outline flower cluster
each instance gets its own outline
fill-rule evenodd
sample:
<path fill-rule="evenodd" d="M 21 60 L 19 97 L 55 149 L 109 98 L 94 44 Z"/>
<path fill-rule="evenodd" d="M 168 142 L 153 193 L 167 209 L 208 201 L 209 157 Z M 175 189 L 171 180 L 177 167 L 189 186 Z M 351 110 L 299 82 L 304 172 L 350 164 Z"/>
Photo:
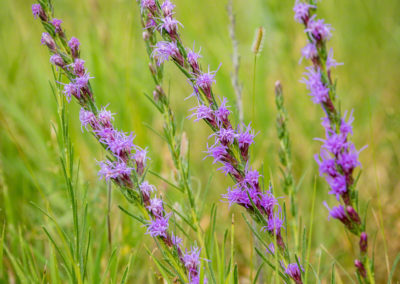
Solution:
<path fill-rule="evenodd" d="M 89 81 L 91 77 L 84 67 L 84 61 L 80 59 L 79 40 L 73 37 L 68 41 L 61 25 L 62 21 L 51 17 L 39 3 L 32 6 L 32 11 L 35 18 L 39 17 L 47 26 L 51 25 L 54 30 L 54 38 L 48 33 L 43 33 L 41 42 L 49 48 L 51 55 L 50 62 L 58 68 L 62 69 L 64 75 L 71 81 L 64 85 L 63 93 L 69 103 L 72 97 L 76 98 L 81 107 L 79 115 L 82 128 L 92 133 L 101 144 L 107 149 L 111 156 L 104 161 L 99 162 L 100 167 L 99 176 L 108 181 L 112 181 L 120 187 L 134 192 L 139 191 L 140 204 L 146 209 L 150 217 L 147 226 L 147 233 L 153 237 L 159 238 L 170 248 L 175 252 L 182 266 L 186 268 L 188 278 L 193 284 L 198 277 L 200 268 L 199 249 L 184 254 L 181 245 L 182 240 L 168 232 L 171 213 L 166 213 L 162 199 L 156 196 L 156 188 L 143 179 L 147 161 L 147 151 L 141 148 L 133 143 L 134 137 L 132 133 L 126 133 L 118 130 L 113 126 L 114 114 L 105 107 L 98 109 L 96 105 Z M 146 7 L 154 8 L 154 1 L 143 1 Z M 60 48 L 56 42 L 67 43 Z M 67 56 L 63 51 L 67 50 Z"/>
<path fill-rule="evenodd" d="M 175 62 L 188 78 L 198 102 L 198 106 L 191 109 L 192 113 L 191 117 L 195 117 L 195 121 L 204 120 L 212 129 L 214 133 L 210 136 L 214 138 L 213 144 L 207 147 L 207 156 L 212 157 L 214 162 L 223 165 L 218 169 L 233 178 L 236 183 L 223 196 L 230 204 L 237 203 L 253 213 L 257 210 L 264 216 L 267 223 L 263 228 L 272 234 L 276 234 L 278 243 L 281 249 L 285 247 L 281 235 L 281 230 L 283 222 L 281 210 L 275 198 L 270 190 L 264 191 L 259 184 L 260 174 L 249 167 L 249 148 L 254 142 L 255 134 L 250 125 L 233 126 L 230 119 L 231 112 L 225 97 L 220 104 L 216 102 L 212 87 L 216 82 L 216 71 L 202 71 L 198 60 L 201 56 L 193 50 L 184 47 L 177 32 L 177 21 L 173 19 L 173 5 L 167 0 L 161 5 L 168 8 L 154 10 L 141 3 L 143 22 L 155 21 L 157 25 L 157 30 L 162 36 L 164 40 L 156 43 L 152 55 L 158 66 L 168 60 Z M 173 23 L 171 28 L 165 23 Z"/>
<path fill-rule="evenodd" d="M 361 165 L 359 161 L 359 152 L 351 141 L 349 136 L 353 134 L 352 123 L 354 119 L 352 113 L 347 118 L 347 112 L 342 116 L 335 105 L 336 95 L 335 85 L 332 81 L 331 76 L 332 67 L 340 65 L 333 58 L 333 50 L 327 53 L 326 42 L 332 37 L 332 27 L 321 19 L 317 19 L 314 13 L 316 6 L 297 1 L 294 8 L 295 20 L 304 25 L 308 40 L 307 44 L 302 51 L 302 57 L 312 62 L 312 66 L 308 67 L 302 82 L 305 83 L 314 103 L 321 105 L 326 115 L 322 120 L 322 124 L 325 130 L 325 139 L 318 139 L 323 143 L 319 154 L 314 156 L 319 166 L 320 175 L 324 176 L 331 189 L 329 193 L 334 195 L 341 204 L 331 209 L 325 204 L 329 211 L 330 217 L 341 221 L 349 231 L 360 237 L 360 249 L 362 261 L 357 260 L 356 265 L 361 276 L 365 278 L 365 268 L 363 264 L 367 265 L 367 258 L 365 254 L 367 250 L 367 236 L 364 231 L 365 226 L 355 208 L 356 201 L 354 173 L 355 169 Z"/>

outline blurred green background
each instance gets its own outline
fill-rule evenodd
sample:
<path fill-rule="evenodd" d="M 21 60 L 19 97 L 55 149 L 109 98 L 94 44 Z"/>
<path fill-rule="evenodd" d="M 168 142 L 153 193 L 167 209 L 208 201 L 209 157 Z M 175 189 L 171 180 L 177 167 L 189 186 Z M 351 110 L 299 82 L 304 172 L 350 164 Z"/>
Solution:
<path fill-rule="evenodd" d="M 5 244 L 16 258 L 25 258 L 23 245 L 29 248 L 39 270 L 44 273 L 52 250 L 41 226 L 51 223 L 31 202 L 46 207 L 50 204 L 61 225 L 67 229 L 71 223 L 70 209 L 61 172 L 54 132 L 50 125 L 57 120 L 56 104 L 49 83 L 52 79 L 48 52 L 40 43 L 42 27 L 31 15 L 31 0 L 3 0 L 0 15 L 0 211 L 1 225 L 5 224 Z M 384 283 L 396 255 L 400 250 L 399 162 L 400 156 L 400 23 L 399 19 L 400 1 L 354 0 L 325 0 L 319 3 L 319 15 L 334 26 L 334 35 L 330 43 L 339 62 L 345 62 L 335 72 L 342 109 L 354 110 L 354 142 L 357 147 L 368 146 L 361 154 L 362 174 L 358 187 L 363 206 L 369 202 L 367 221 L 371 246 L 375 251 L 376 275 L 379 283 Z M 294 173 L 297 180 L 305 176 L 297 198 L 303 225 L 309 225 L 312 191 L 315 178 L 317 190 L 311 261 L 317 266 L 320 261 L 320 275 L 324 282 L 330 279 L 332 263 L 336 262 L 338 282 L 349 283 L 344 271 L 354 272 L 353 261 L 358 249 L 353 238 L 349 238 L 340 223 L 327 220 L 328 213 L 321 202 L 333 201 L 326 184 L 319 176 L 313 157 L 321 144 L 313 139 L 324 135 L 320 122 L 322 112 L 308 97 L 304 85 L 299 82 L 306 63 L 299 65 L 300 50 L 305 43 L 303 28 L 293 20 L 293 0 L 234 0 L 234 8 L 237 18 L 237 35 L 241 57 L 240 79 L 242 80 L 246 123 L 250 121 L 253 60 L 251 46 L 256 28 L 263 25 L 266 30 L 264 48 L 257 62 L 256 83 L 256 112 L 253 124 L 258 132 L 253 158 L 255 168 L 264 165 L 266 179 L 273 179 L 278 195 L 283 195 L 279 188 L 278 142 L 275 127 L 274 82 L 279 79 L 283 83 L 293 149 Z M 148 147 L 153 169 L 165 177 L 173 178 L 167 145 L 144 125 L 148 124 L 160 132 L 162 128 L 162 118 L 142 93 L 152 93 L 153 83 L 148 71 L 138 8 L 135 0 L 55 0 L 55 17 L 63 19 L 68 36 L 77 36 L 81 42 L 82 55 L 90 72 L 95 78 L 92 83 L 98 104 L 107 105 L 116 114 L 116 125 L 126 131 L 135 131 L 137 144 Z M 177 17 L 185 27 L 181 31 L 185 43 L 202 47 L 202 65 L 215 69 L 223 63 L 217 75 L 216 93 L 220 96 L 226 96 L 233 107 L 235 98 L 229 77 L 233 69 L 231 60 L 232 46 L 228 32 L 227 0 L 175 0 Z M 71 134 L 77 157 L 80 161 L 80 180 L 88 190 L 90 225 L 94 234 L 94 257 L 104 272 L 111 249 L 107 243 L 106 211 L 107 195 L 104 183 L 98 180 L 96 161 L 102 159 L 104 153 L 90 134 L 81 132 L 78 116 L 79 108 L 74 102 L 69 105 Z M 118 205 L 129 206 L 116 190 L 113 194 L 112 213 L 113 247 L 117 247 L 119 258 L 116 271 L 123 271 L 132 253 L 133 257 L 129 281 L 135 283 L 152 283 L 156 269 L 144 248 L 152 249 L 154 245 L 142 226 L 120 211 Z M 182 100 L 192 92 L 185 79 L 172 65 L 166 65 L 165 85 L 171 92 L 172 106 L 191 144 L 191 165 L 197 191 L 204 188 L 209 178 L 217 168 L 210 159 L 202 160 L 210 132 L 206 125 L 187 120 L 188 109 L 194 106 L 194 99 Z M 230 226 L 231 212 L 235 212 L 237 261 L 243 284 L 250 274 L 249 262 L 253 252 L 248 241 L 250 234 L 240 215 L 240 208 L 229 209 L 227 204 L 218 202 L 232 180 L 217 172 L 213 177 L 205 205 L 203 226 L 207 227 L 209 207 L 212 202 L 218 203 L 219 237 Z M 18 281 L 9 256 L 5 252 L 0 271 L 4 282 Z M 180 200 L 181 196 L 158 180 L 153 179 L 168 200 Z M 399 268 L 395 279 L 400 280 Z"/>

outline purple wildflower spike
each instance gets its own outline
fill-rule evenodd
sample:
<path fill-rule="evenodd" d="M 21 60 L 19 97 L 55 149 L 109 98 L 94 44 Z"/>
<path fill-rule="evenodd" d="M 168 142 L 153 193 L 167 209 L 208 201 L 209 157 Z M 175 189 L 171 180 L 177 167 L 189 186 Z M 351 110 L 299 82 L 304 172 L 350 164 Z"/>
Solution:
<path fill-rule="evenodd" d="M 234 130 L 232 129 L 228 129 L 222 128 L 216 133 L 212 135 L 214 136 L 215 134 L 218 138 L 218 141 L 224 146 L 228 146 L 232 144 L 233 143 L 236 136 L 236 134 Z"/>
<path fill-rule="evenodd" d="M 254 143 L 255 133 L 254 135 L 254 130 L 252 130 L 250 123 L 247 127 L 243 126 L 243 130 L 239 130 L 237 134 L 237 138 L 242 157 L 246 162 L 248 159 L 248 150 L 250 145 Z"/>
<path fill-rule="evenodd" d="M 194 52 L 194 45 L 192 50 L 188 49 L 187 55 L 187 59 L 191 67 L 193 72 L 197 74 L 199 73 L 199 66 L 198 59 L 202 57 L 201 56 L 200 54 L 201 48 L 198 53 Z"/>
<path fill-rule="evenodd" d="M 85 61 L 81 59 L 75 59 L 74 63 L 72 64 L 73 68 L 73 71 L 75 75 L 80 77 L 85 75 L 85 69 L 84 65 Z"/>
<path fill-rule="evenodd" d="M 143 197 L 145 198 L 143 199 L 149 199 L 151 194 L 151 192 L 155 191 L 155 187 L 147 182 L 148 181 L 143 181 L 139 186 Z"/>
<path fill-rule="evenodd" d="M 181 25 L 182 27 L 182 24 L 172 17 L 170 16 L 168 16 L 164 18 L 163 17 L 162 22 L 159 27 L 161 29 L 159 30 L 164 30 L 172 37 L 174 37 L 176 34 L 178 29 L 178 25 Z"/>
<path fill-rule="evenodd" d="M 228 128 L 232 127 L 231 126 L 229 120 L 230 110 L 229 112 L 229 107 L 227 104 L 227 99 L 225 98 L 224 97 L 219 107 L 215 112 L 215 115 L 217 119 L 218 123 L 219 123 Z"/>
<path fill-rule="evenodd" d="M 78 92 L 77 86 L 73 83 L 69 83 L 64 85 L 64 88 L 63 92 L 68 102 L 72 101 L 71 100 L 72 95 L 73 96 L 79 99 L 80 97 L 80 92 Z"/>
<path fill-rule="evenodd" d="M 312 67 L 308 67 L 307 70 L 308 72 L 304 74 L 309 78 L 303 78 L 301 82 L 305 83 L 310 93 L 309 95 L 312 96 L 313 102 L 317 104 L 326 102 L 329 98 L 329 88 L 325 86 L 323 82 L 322 81 L 320 70 L 316 70 Z"/>
<path fill-rule="evenodd" d="M 189 277 L 190 283 L 194 283 L 198 284 L 199 283 L 198 274 L 199 276 L 200 256 L 200 249 L 196 247 L 192 247 L 190 251 L 186 251 L 182 258 L 185 266 L 189 273 Z"/>
<path fill-rule="evenodd" d="M 32 14 L 36 20 L 38 16 L 42 21 L 47 21 L 47 16 L 45 12 L 41 6 L 40 4 L 33 4 L 32 7 Z"/>
<path fill-rule="evenodd" d="M 211 101 L 211 88 L 212 84 L 216 82 L 215 78 L 216 74 L 217 71 L 212 71 L 208 70 L 208 72 L 200 74 L 197 78 L 195 84 L 201 89 L 202 89 L 208 99 Z"/>
<path fill-rule="evenodd" d="M 106 107 L 102 107 L 97 116 L 98 116 L 98 120 L 102 125 L 104 127 L 108 128 L 112 128 L 112 124 L 111 122 L 114 118 L 114 113 L 113 113 L 105 108 L 108 106 L 104 106 Z"/>
<path fill-rule="evenodd" d="M 318 52 L 316 46 L 315 47 L 314 43 L 309 43 L 301 50 L 302 58 L 304 58 L 308 60 L 313 60 L 318 56 Z"/>

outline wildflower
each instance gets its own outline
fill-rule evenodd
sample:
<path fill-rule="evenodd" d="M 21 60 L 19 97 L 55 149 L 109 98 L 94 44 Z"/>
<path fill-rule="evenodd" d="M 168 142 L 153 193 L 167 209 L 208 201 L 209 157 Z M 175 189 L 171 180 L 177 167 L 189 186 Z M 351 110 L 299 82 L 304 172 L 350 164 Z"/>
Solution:
<path fill-rule="evenodd" d="M 153 13 L 154 12 L 158 9 L 157 8 L 155 0 L 141 0 L 140 5 L 142 10 L 147 9 Z"/>
<path fill-rule="evenodd" d="M 216 133 L 212 135 L 216 135 L 218 138 L 218 140 L 222 145 L 227 146 L 231 145 L 233 143 L 236 136 L 236 134 L 234 130 L 232 129 L 228 129 L 222 128 Z"/>
<path fill-rule="evenodd" d="M 348 141 L 347 143 L 346 138 L 344 135 L 333 133 L 325 140 L 323 141 L 325 142 L 322 147 L 326 149 L 335 155 L 339 155 L 340 154 L 342 150 L 344 150 L 348 148 Z"/>
<path fill-rule="evenodd" d="M 75 75 L 80 77 L 84 75 L 85 73 L 85 69 L 84 65 L 85 61 L 81 59 L 75 59 L 74 63 L 72 64 L 73 68 L 73 71 Z"/>
<path fill-rule="evenodd" d="M 355 261 L 355 265 L 359 274 L 364 278 L 366 278 L 366 271 L 364 266 L 362 262 L 357 259 Z"/>
<path fill-rule="evenodd" d="M 114 114 L 110 111 L 106 109 L 107 106 L 103 107 L 102 107 L 97 116 L 98 116 L 98 120 L 103 126 L 104 127 L 108 128 L 112 128 L 112 126 L 111 122 L 114 118 L 113 119 Z"/>
<path fill-rule="evenodd" d="M 33 4 L 32 7 L 32 14 L 36 20 L 38 16 L 42 21 L 47 21 L 47 16 L 45 12 L 40 4 Z"/>
<path fill-rule="evenodd" d="M 138 146 L 134 155 L 133 154 L 133 159 L 135 160 L 137 172 L 141 175 L 144 171 L 145 166 L 146 168 L 147 154 L 147 150 L 145 149 L 140 149 Z"/>
<path fill-rule="evenodd" d="M 193 72 L 197 73 L 199 72 L 199 68 L 198 59 L 202 57 L 201 56 L 200 54 L 201 48 L 198 53 L 194 52 L 194 48 L 193 46 L 193 50 L 188 49 L 187 55 L 187 59 L 193 71 Z"/>
<path fill-rule="evenodd" d="M 347 110 L 341 120 L 340 127 L 340 133 L 341 133 L 346 136 L 349 134 L 353 134 L 352 124 L 354 120 L 353 111 L 350 114 L 348 118 L 348 120 L 346 123 L 347 112 Z"/>
<path fill-rule="evenodd" d="M 281 229 L 283 226 L 283 220 L 281 214 L 280 208 L 279 207 L 279 211 L 275 212 L 275 214 L 270 214 L 272 215 L 268 216 L 268 225 L 263 227 L 262 229 L 268 231 L 272 233 L 274 233 L 278 236 L 280 236 Z"/>
<path fill-rule="evenodd" d="M 58 54 L 54 54 L 50 57 L 50 61 L 52 64 L 62 68 L 65 66 L 65 63 L 62 57 Z"/>
<path fill-rule="evenodd" d="M 313 59 L 318 57 L 318 52 L 316 46 L 315 47 L 314 43 L 309 43 L 301 50 L 302 58 L 304 58 L 308 60 L 313 60 Z"/>
<path fill-rule="evenodd" d="M 162 22 L 159 27 L 160 29 L 161 30 L 165 30 L 172 38 L 175 34 L 176 35 L 178 29 L 178 25 L 182 25 L 181 23 L 172 17 L 171 16 L 167 16 L 161 20 Z"/>
<path fill-rule="evenodd" d="M 294 18 L 296 22 L 306 24 L 310 16 L 310 9 L 315 8 L 317 8 L 313 5 L 312 5 L 300 2 L 299 0 L 296 0 L 296 3 L 293 9 L 293 10 L 295 13 L 295 14 Z"/>
<path fill-rule="evenodd" d="M 160 199 L 155 197 L 155 198 L 150 199 L 150 204 L 146 207 L 154 216 L 158 217 L 162 217 L 164 211 L 163 206 L 163 201 Z"/>
<path fill-rule="evenodd" d="M 215 145 L 209 146 L 207 144 L 207 151 L 208 155 L 206 157 L 211 156 L 209 157 L 213 157 L 214 160 L 213 163 L 220 162 L 225 162 L 229 160 L 228 157 L 229 155 L 227 151 L 228 148 L 226 146 L 217 144 L 213 144 Z"/>
<path fill-rule="evenodd" d="M 53 38 L 48 33 L 44 32 L 43 34 L 42 32 L 41 43 L 42 45 L 46 45 L 51 51 L 55 52 L 56 48 L 56 45 Z"/>
<path fill-rule="evenodd" d="M 330 49 L 326 62 L 326 67 L 328 70 L 332 68 L 333 66 L 334 68 L 338 66 L 343 65 L 343 63 L 340 63 L 336 62 L 336 61 L 333 57 L 333 49 Z"/>
<path fill-rule="evenodd" d="M 88 86 L 89 80 L 94 78 L 95 77 L 90 77 L 89 73 L 86 73 L 81 76 L 76 77 L 74 82 L 76 87 L 77 87 L 78 93 L 82 90 L 82 91 L 87 92 L 88 92 L 87 88 Z"/>
<path fill-rule="evenodd" d="M 259 184 L 258 182 L 260 175 L 257 170 L 247 170 L 245 173 L 245 178 L 244 176 L 243 183 L 246 184 L 246 183 L 248 184 L 256 189 L 257 189 Z"/>
<path fill-rule="evenodd" d="M 189 251 L 186 250 L 185 254 L 183 256 L 183 262 L 186 268 L 189 272 L 189 275 L 192 276 L 192 277 L 197 275 L 199 271 L 200 259 L 200 249 L 196 247 L 192 247 L 190 251 Z"/>
<path fill-rule="evenodd" d="M 359 154 L 355 149 L 354 145 L 351 144 L 350 149 L 350 151 L 343 152 L 338 155 L 338 159 L 337 161 L 338 165 L 340 165 L 345 174 L 351 174 L 354 168 L 355 168 L 359 165 L 361 165 L 359 161 L 358 160 L 358 154 Z"/>
<path fill-rule="evenodd" d="M 337 176 L 338 174 L 336 167 L 335 159 L 329 157 L 328 153 L 326 151 L 322 151 L 321 155 L 316 154 L 314 157 L 319 166 L 319 170 L 320 176 L 323 176 L 325 174 L 330 176 L 333 177 Z M 321 158 L 321 159 L 319 158 L 320 156 Z"/>
<path fill-rule="evenodd" d="M 274 206 L 278 204 L 277 200 L 273 195 L 269 189 L 266 193 L 261 193 L 260 196 L 260 204 L 262 208 L 263 208 L 267 215 L 268 216 L 272 215 L 273 214 Z"/>
<path fill-rule="evenodd" d="M 347 214 L 353 222 L 357 224 L 361 224 L 361 220 L 358 214 L 352 206 L 348 205 L 347 207 L 346 205 L 346 210 Z"/>
<path fill-rule="evenodd" d="M 165 17 L 167 16 L 171 16 L 175 7 L 176 6 L 169 1 L 170 0 L 165 0 L 161 6 L 161 10 L 162 10 Z"/>
<path fill-rule="evenodd" d="M 310 93 L 309 95 L 312 96 L 313 102 L 316 103 L 322 103 L 326 102 L 329 98 L 329 89 L 322 81 L 320 70 L 316 70 L 311 67 L 307 67 L 308 73 L 304 74 L 309 77 L 307 78 L 303 78 L 301 82 L 305 83 Z"/>
<path fill-rule="evenodd" d="M 183 240 L 181 240 L 183 239 L 177 236 L 172 232 L 171 234 L 171 238 L 172 244 L 176 247 L 180 247 L 180 244 L 181 246 Z"/>
<path fill-rule="evenodd" d="M 254 132 L 249 124 L 247 127 L 243 126 L 243 130 L 238 130 L 237 136 L 237 140 L 239 145 L 239 148 L 241 152 L 242 157 L 247 161 L 248 157 L 248 150 L 250 145 L 254 143 L 254 140 L 255 136 Z"/>
<path fill-rule="evenodd" d="M 208 99 L 211 99 L 211 88 L 212 84 L 216 82 L 215 78 L 216 74 L 217 71 L 208 71 L 208 72 L 200 74 L 197 78 L 195 84 L 201 89 L 202 89 Z"/>
<path fill-rule="evenodd" d="M 71 97 L 74 96 L 78 98 L 79 100 L 80 96 L 80 91 L 78 94 L 78 90 L 75 84 L 73 83 L 69 83 L 64 85 L 64 89 L 63 92 L 68 102 L 72 101 L 71 100 Z"/>
<path fill-rule="evenodd" d="M 368 243 L 368 238 L 366 233 L 364 232 L 363 231 L 360 235 L 360 239 L 359 244 L 361 252 L 365 253 L 366 251 L 367 253 Z"/>
<path fill-rule="evenodd" d="M 285 270 L 285 274 L 286 274 L 295 281 L 296 284 L 302 283 L 301 276 L 301 271 L 305 272 L 304 271 L 303 267 L 299 267 L 297 263 L 291 263 L 290 265 L 289 263 Z"/>
<path fill-rule="evenodd" d="M 195 111 L 190 117 L 189 115 L 189 118 L 195 116 L 196 116 L 195 122 L 200 121 L 198 120 L 204 119 L 209 121 L 213 121 L 214 120 L 214 116 L 213 112 L 208 106 L 204 105 L 200 105 L 196 107 L 189 110 L 192 111 L 196 110 Z"/>
<path fill-rule="evenodd" d="M 127 167 L 126 163 L 121 161 L 111 162 L 107 160 L 99 163 L 100 167 L 99 175 L 101 178 L 105 178 L 107 181 L 111 179 L 125 178 L 125 177 L 130 175 L 132 168 Z"/>
<path fill-rule="evenodd" d="M 153 237 L 162 237 L 166 238 L 167 236 L 167 230 L 169 226 L 169 222 L 170 214 L 166 214 L 165 216 L 159 217 L 154 219 L 150 221 L 150 223 L 146 225 L 147 227 L 147 234 L 151 235 Z"/>
<path fill-rule="evenodd" d="M 60 34 L 60 35 L 62 34 L 62 30 L 61 25 L 63 21 L 59 19 L 53 18 L 51 22 L 52 24 L 55 28 L 56 33 Z"/>
<path fill-rule="evenodd" d="M 174 59 L 179 62 L 182 62 L 182 58 L 180 54 L 179 50 L 176 45 L 176 43 L 172 42 L 160 41 L 159 43 L 158 41 L 152 53 L 152 57 L 156 60 L 158 66 L 159 66 L 170 59 L 170 58 Z"/>
<path fill-rule="evenodd" d="M 331 188 L 331 191 L 328 193 L 336 195 L 336 197 L 339 201 L 339 197 L 343 195 L 347 190 L 346 176 L 340 175 L 340 174 L 335 177 L 331 178 L 329 177 L 328 176 L 327 181 Z"/>
<path fill-rule="evenodd" d="M 337 207 L 332 207 L 332 209 L 329 208 L 326 202 L 324 202 L 325 207 L 327 208 L 329 212 L 329 216 L 328 219 L 332 218 L 340 220 L 343 224 L 348 225 L 350 224 L 350 221 L 347 216 L 344 208 L 340 203 Z"/>
<path fill-rule="evenodd" d="M 306 30 L 305 31 L 309 33 L 317 42 L 329 40 L 332 36 L 331 31 L 331 27 L 329 24 L 325 24 L 323 19 L 321 19 L 315 20 L 315 16 L 314 16 L 308 21 Z"/>
<path fill-rule="evenodd" d="M 276 254 L 275 253 L 275 247 L 273 242 L 271 242 L 268 247 L 269 248 L 266 248 L 267 253 L 271 254 L 272 255 Z"/>
<path fill-rule="evenodd" d="M 134 137 L 132 133 L 128 135 L 125 134 L 125 133 L 114 130 L 113 135 L 108 137 L 104 137 L 104 139 L 103 140 L 108 147 L 107 148 L 117 156 L 121 158 L 125 157 L 125 153 L 130 153 L 132 149 L 134 146 L 133 141 Z"/>
<path fill-rule="evenodd" d="M 224 97 L 219 107 L 215 112 L 216 117 L 219 123 L 220 123 L 223 125 L 230 127 L 229 117 L 230 113 L 230 112 L 227 105 L 227 99 L 225 98 Z"/>
<path fill-rule="evenodd" d="M 139 187 L 144 198 L 145 199 L 149 199 L 150 195 L 151 192 L 155 191 L 155 187 L 147 182 L 148 181 L 143 181 L 140 185 Z"/>
<path fill-rule="evenodd" d="M 96 128 L 97 122 L 96 116 L 90 111 L 88 110 L 86 110 L 82 107 L 80 110 L 79 117 L 81 122 L 82 132 L 84 126 L 86 130 L 87 129 L 87 125 L 91 125 L 94 130 Z"/>
<path fill-rule="evenodd" d="M 79 55 L 79 49 L 80 43 L 78 39 L 74 37 L 71 37 L 70 41 L 68 43 L 69 48 L 70 46 L 71 52 L 74 58 L 78 57 Z"/>

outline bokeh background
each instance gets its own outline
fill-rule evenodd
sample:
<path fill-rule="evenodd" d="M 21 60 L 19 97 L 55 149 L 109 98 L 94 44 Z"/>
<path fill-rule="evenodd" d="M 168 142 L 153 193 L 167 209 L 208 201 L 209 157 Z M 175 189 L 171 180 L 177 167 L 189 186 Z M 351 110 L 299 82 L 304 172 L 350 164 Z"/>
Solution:
<path fill-rule="evenodd" d="M 0 15 L 0 218 L 5 230 L 5 245 L 10 253 L 3 252 L 0 278 L 5 282 L 19 282 L 10 254 L 23 262 L 28 247 L 40 273 L 45 273 L 52 250 L 41 226 L 52 226 L 48 218 L 32 205 L 51 206 L 60 224 L 67 230 L 71 227 L 71 215 L 59 162 L 55 137 L 51 124 L 57 120 L 56 104 L 49 83 L 52 79 L 48 51 L 40 43 L 42 27 L 31 15 L 31 0 L 3 0 Z M 325 0 L 319 3 L 319 14 L 336 29 L 330 44 L 338 61 L 345 64 L 335 69 L 342 109 L 354 110 L 354 141 L 357 148 L 368 145 L 361 155 L 362 173 L 358 186 L 363 207 L 369 202 L 367 220 L 371 246 L 375 252 L 376 275 L 379 283 L 385 282 L 395 257 L 400 250 L 399 162 L 400 156 L 400 40 L 399 1 Z M 297 200 L 303 225 L 309 226 L 311 199 L 315 179 L 317 190 L 311 260 L 319 268 L 322 282 L 330 282 L 332 263 L 336 265 L 337 282 L 350 283 L 345 271 L 354 279 L 353 259 L 357 252 L 354 239 L 346 235 L 342 225 L 329 219 L 322 201 L 333 201 L 326 184 L 319 176 L 313 156 L 321 144 L 313 139 L 324 135 L 320 125 L 321 109 L 312 103 L 300 81 L 305 63 L 299 65 L 300 50 L 305 43 L 303 28 L 293 20 L 293 0 L 234 0 L 234 6 L 237 22 L 237 36 L 241 58 L 240 78 L 242 82 L 246 123 L 251 120 L 251 94 L 253 75 L 253 56 L 251 48 L 256 28 L 262 25 L 266 30 L 264 48 L 257 61 L 255 127 L 258 132 L 254 153 L 254 167 L 264 166 L 265 178 L 273 180 L 278 195 L 283 195 L 279 188 L 278 142 L 275 127 L 274 82 L 279 79 L 283 84 L 293 150 L 293 168 L 296 180 L 303 179 Z M 152 168 L 164 177 L 173 178 L 167 145 L 145 126 L 150 124 L 157 132 L 162 130 L 162 118 L 142 93 L 152 93 L 153 84 L 148 69 L 136 0 L 54 0 L 55 16 L 64 20 L 64 26 L 69 36 L 77 36 L 81 41 L 82 56 L 95 79 L 91 81 L 98 101 L 116 113 L 116 125 L 126 131 L 135 131 L 137 144 L 148 147 Z M 71 134 L 76 156 L 80 161 L 80 180 L 88 192 L 90 226 L 94 233 L 93 264 L 92 271 L 104 271 L 113 247 L 119 252 L 115 275 L 107 275 L 106 279 L 119 279 L 130 255 L 133 255 L 131 272 L 128 279 L 132 283 L 157 283 L 156 269 L 145 248 L 153 249 L 154 245 L 141 225 L 118 209 L 118 205 L 129 206 L 118 191 L 113 191 L 112 213 L 113 246 L 108 246 L 106 221 L 107 203 L 106 185 L 98 180 L 96 160 L 100 160 L 105 154 L 89 134 L 81 132 L 77 105 L 72 102 L 69 106 Z M 241 210 L 219 202 L 232 180 L 214 171 L 218 167 L 209 159 L 203 160 L 209 130 L 206 125 L 185 119 L 194 105 L 194 99 L 182 100 L 192 93 L 185 79 L 172 65 L 166 65 L 165 87 L 170 89 L 172 106 L 191 144 L 191 165 L 197 192 L 203 190 L 211 175 L 212 181 L 204 205 L 202 225 L 207 228 L 209 208 L 213 202 L 218 204 L 218 235 L 222 240 L 224 230 L 229 228 L 232 212 L 236 221 L 236 259 L 243 284 L 251 273 L 251 235 L 240 214 Z M 177 17 L 185 27 L 181 31 L 185 43 L 202 47 L 202 65 L 215 69 L 222 63 L 217 76 L 216 93 L 227 98 L 233 107 L 235 98 L 230 77 L 232 70 L 232 45 L 228 32 L 229 21 L 226 9 L 227 0 L 205 0 L 199 1 L 175 0 Z M 157 179 L 153 179 L 168 200 L 180 200 L 181 196 Z M 400 280 L 400 270 L 396 269 L 395 279 Z"/>

